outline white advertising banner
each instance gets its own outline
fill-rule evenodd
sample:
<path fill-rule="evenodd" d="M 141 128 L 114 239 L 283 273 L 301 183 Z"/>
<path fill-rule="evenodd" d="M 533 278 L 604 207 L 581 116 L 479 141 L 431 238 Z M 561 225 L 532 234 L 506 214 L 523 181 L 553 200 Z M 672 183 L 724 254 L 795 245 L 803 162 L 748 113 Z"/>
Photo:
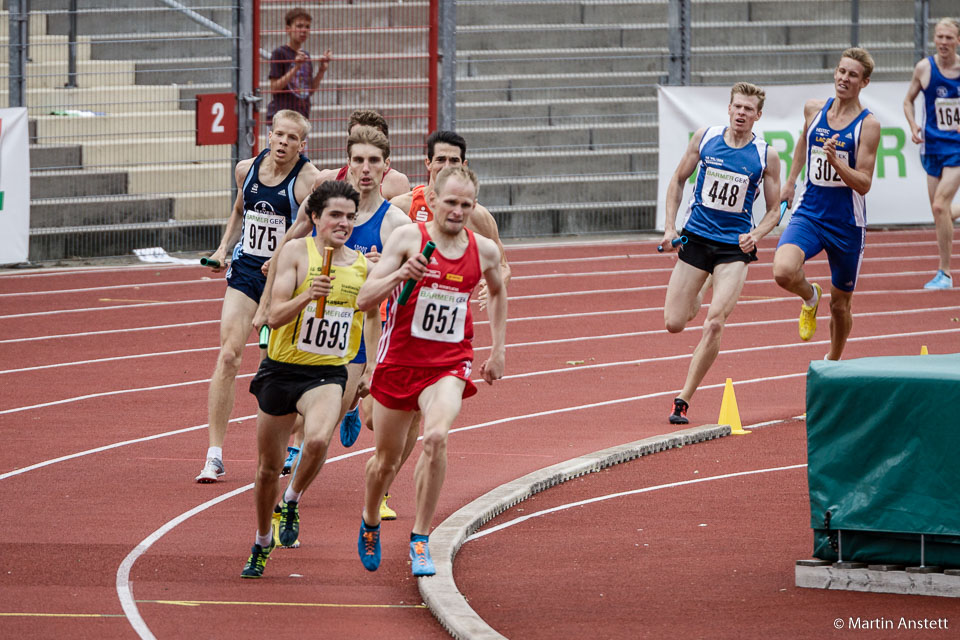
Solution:
<path fill-rule="evenodd" d="M 872 187 L 866 196 L 867 225 L 933 223 L 926 187 L 926 175 L 920 163 L 918 147 L 912 141 L 902 109 L 902 103 L 908 87 L 907 82 L 872 82 L 861 92 L 861 103 L 875 115 L 881 124 L 881 137 Z M 665 218 L 664 206 L 667 186 L 694 132 L 701 127 L 728 124 L 729 87 L 690 87 L 660 86 L 658 94 L 659 124 L 659 150 L 657 228 L 663 229 Z M 803 105 L 810 98 L 826 99 L 834 95 L 833 84 L 775 85 L 764 87 L 767 95 L 761 118 L 754 126 L 754 132 L 765 139 L 781 156 L 781 182 L 785 179 L 791 165 L 793 152 L 803 126 Z M 696 174 L 687 182 L 677 220 L 682 222 L 695 179 Z M 754 219 L 757 223 L 763 217 L 764 207 L 762 189 L 755 202 Z M 801 193 L 805 173 L 801 173 L 796 195 Z"/>
<path fill-rule="evenodd" d="M 28 260 L 29 238 L 29 210 L 30 194 L 29 183 L 30 173 L 29 164 L 28 121 L 26 108 L 0 109 L 0 230 L 0 264 L 12 264 Z"/>

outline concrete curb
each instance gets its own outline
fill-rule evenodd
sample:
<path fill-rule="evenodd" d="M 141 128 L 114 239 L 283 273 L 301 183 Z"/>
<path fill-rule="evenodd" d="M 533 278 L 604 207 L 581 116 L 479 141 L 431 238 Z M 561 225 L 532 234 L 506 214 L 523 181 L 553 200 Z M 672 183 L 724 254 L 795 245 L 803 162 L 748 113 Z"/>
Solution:
<path fill-rule="evenodd" d="M 454 558 L 465 540 L 484 524 L 507 509 L 539 492 L 574 478 L 643 456 L 686 445 L 730 435 L 731 429 L 725 425 L 706 425 L 648 438 L 603 450 L 565 461 L 536 471 L 498 487 L 458 510 L 438 526 L 430 535 L 431 553 L 437 572 L 435 576 L 418 579 L 418 586 L 425 603 L 445 629 L 457 640 L 505 640 L 504 636 L 495 631 L 471 608 L 456 586 L 452 571 Z"/>

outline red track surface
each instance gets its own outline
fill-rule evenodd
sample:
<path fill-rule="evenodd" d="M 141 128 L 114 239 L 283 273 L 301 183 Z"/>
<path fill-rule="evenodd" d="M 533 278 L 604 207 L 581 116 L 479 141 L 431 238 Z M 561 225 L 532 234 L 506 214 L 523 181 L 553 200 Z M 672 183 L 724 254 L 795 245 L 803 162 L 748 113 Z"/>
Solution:
<path fill-rule="evenodd" d="M 401 518 L 383 526 L 384 563 L 374 575 L 364 571 L 354 553 L 369 432 L 349 451 L 334 445 L 327 465 L 302 503 L 302 548 L 274 552 L 261 582 L 238 579 L 253 537 L 254 399 L 245 390 L 258 358 L 252 343 L 245 354 L 234 417 L 225 450 L 226 480 L 216 485 L 194 485 L 206 446 L 206 392 L 218 345 L 217 321 L 224 284 L 198 267 L 154 267 L 9 273 L 0 276 L 0 468 L 3 554 L 0 576 L 0 637 L 95 638 L 250 638 L 277 632 L 335 637 L 446 638 L 421 601 L 405 555 L 412 518 L 412 464 L 402 471 L 392 491 Z M 838 617 L 945 617 L 956 604 L 925 598 L 814 592 L 793 588 L 793 561 L 811 552 L 804 472 L 793 470 L 641 494 L 532 521 L 467 543 L 457 560 L 456 579 L 474 607 L 495 627 L 512 637 L 823 637 Z M 673 430 L 666 420 L 670 400 L 682 384 L 703 314 L 680 336 L 662 330 L 662 303 L 672 259 L 653 252 L 654 241 L 507 248 L 516 275 L 510 289 L 507 377 L 466 403 L 457 427 L 483 426 L 451 433 L 450 466 L 437 520 L 503 482 L 571 457 Z M 821 307 L 821 327 L 811 344 L 796 338 L 797 300 L 780 292 L 770 277 L 773 239 L 766 241 L 723 338 L 722 352 L 691 404 L 692 425 L 716 421 L 725 377 L 733 378 L 744 425 L 792 418 L 804 412 L 804 377 L 808 363 L 826 353 L 827 307 Z M 960 291 L 919 291 L 936 267 L 933 233 L 927 232 L 869 233 L 862 278 L 854 299 L 855 327 L 844 357 L 917 354 L 924 344 L 931 353 L 960 352 Z M 789 423 L 756 433 L 659 454 L 550 490 L 518 508 L 527 509 L 692 477 L 804 463 L 803 424 Z M 814 260 L 807 273 L 825 285 L 829 276 L 825 260 Z M 489 336 L 482 322 L 477 341 L 479 362 Z"/>

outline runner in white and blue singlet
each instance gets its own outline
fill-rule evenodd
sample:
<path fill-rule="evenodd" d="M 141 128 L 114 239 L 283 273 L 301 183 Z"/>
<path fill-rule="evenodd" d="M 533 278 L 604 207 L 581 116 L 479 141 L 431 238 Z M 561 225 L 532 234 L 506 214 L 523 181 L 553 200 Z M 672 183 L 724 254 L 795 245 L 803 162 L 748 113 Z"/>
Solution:
<path fill-rule="evenodd" d="M 754 226 L 752 212 L 755 199 L 766 168 L 767 145 L 765 141 L 757 139 L 755 134 L 745 146 L 737 148 L 729 146 L 723 139 L 727 126 L 717 126 L 706 129 L 699 145 L 699 172 L 683 225 L 685 235 L 693 234 L 720 243 L 739 245 L 739 235 L 750 232 Z M 754 250 L 751 262 L 756 259 Z"/>
<path fill-rule="evenodd" d="M 953 243 L 954 221 L 960 217 L 960 203 L 953 202 L 960 186 L 960 56 L 957 51 L 960 46 L 960 21 L 953 18 L 943 18 L 936 24 L 934 37 L 937 53 L 920 61 L 916 65 L 904 102 L 904 110 L 914 143 L 920 145 L 921 162 L 927 175 L 928 194 L 935 223 L 939 258 L 938 272 L 924 287 L 928 289 L 950 289 L 953 285 L 950 264 Z M 918 124 L 915 117 L 914 101 L 921 93 L 923 97 L 922 124 Z"/>
<path fill-rule="evenodd" d="M 827 358 L 839 360 L 852 327 L 851 302 L 861 263 L 865 239 L 866 216 L 865 195 L 871 187 L 881 127 L 877 119 L 860 104 L 859 93 L 868 84 L 874 65 L 872 57 L 864 49 L 851 48 L 844 51 L 834 73 L 835 97 L 825 100 L 808 100 L 804 107 L 803 135 L 797 142 L 790 172 L 779 198 L 792 206 L 795 193 L 795 183 L 803 167 L 807 167 L 804 191 L 785 231 L 781 235 L 774 261 L 774 276 L 779 286 L 803 298 L 799 324 L 800 338 L 806 341 L 813 337 L 816 327 L 816 314 L 822 292 L 821 285 L 808 282 L 803 271 L 803 263 L 825 250 L 831 270 L 831 347 Z"/>
<path fill-rule="evenodd" d="M 669 421 L 673 424 L 686 424 L 689 402 L 717 355 L 724 324 L 735 306 L 746 278 L 748 264 L 756 259 L 757 242 L 772 230 L 779 220 L 780 164 L 777 153 L 753 133 L 753 126 L 761 115 L 766 94 L 758 87 L 743 81 L 733 86 L 728 107 L 729 125 L 699 129 L 692 137 L 666 191 L 665 231 L 661 246 L 666 251 L 673 251 L 672 241 L 678 237 L 675 226 L 684 185 L 695 169 L 700 169 L 685 217 L 682 233 L 688 241 L 682 245 L 668 285 L 664 308 L 665 326 L 670 333 L 680 332 L 698 313 L 703 294 L 711 277 L 714 291 L 700 341 L 693 354 L 683 388 L 674 401 Z M 753 204 L 762 183 L 766 213 L 755 229 L 753 222 Z"/>

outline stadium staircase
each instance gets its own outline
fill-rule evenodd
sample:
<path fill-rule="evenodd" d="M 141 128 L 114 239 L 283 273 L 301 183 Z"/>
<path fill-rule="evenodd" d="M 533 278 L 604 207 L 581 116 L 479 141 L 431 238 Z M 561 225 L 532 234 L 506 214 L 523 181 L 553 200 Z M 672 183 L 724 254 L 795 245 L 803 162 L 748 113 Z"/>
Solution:
<path fill-rule="evenodd" d="M 668 81 L 667 0 L 460 0 L 457 4 L 457 130 L 467 138 L 469 164 L 481 175 L 481 200 L 497 217 L 504 238 L 649 229 L 655 227 L 657 148 L 656 85 Z M 156 12 L 159 0 L 79 0 L 80 9 L 103 9 L 103 16 L 84 14 L 79 21 L 78 88 L 66 89 L 68 24 L 63 13 L 63 0 L 32 0 L 28 93 L 31 143 L 31 227 L 51 230 L 30 238 L 33 259 L 69 257 L 54 229 L 116 223 L 221 220 L 229 213 L 232 175 L 229 147 L 194 145 L 193 95 L 230 90 L 229 43 L 175 12 Z M 762 85 L 828 81 L 837 54 L 850 35 L 849 2 L 694 0 L 693 6 L 691 83 L 725 85 L 744 78 Z M 347 102 L 363 103 L 363 85 L 391 73 L 385 59 L 408 52 L 410 31 L 391 30 L 393 1 L 384 1 L 375 24 L 355 24 L 356 29 L 378 28 L 383 33 L 381 49 L 334 62 L 313 105 L 312 120 L 324 123 L 315 162 L 323 168 L 341 165 L 343 128 L 329 125 Z M 861 0 L 860 42 L 876 54 L 876 80 L 906 80 L 912 67 L 913 2 Z M 390 113 L 395 166 L 417 180 L 422 177 L 422 104 L 368 104 Z M 230 25 L 230 0 L 203 0 L 199 12 L 219 24 Z M 8 61 L 8 14 L 0 12 L 0 62 Z M 282 24 L 281 13 L 302 2 L 269 4 L 272 24 Z M 325 3 L 316 8 L 314 29 L 332 28 Z M 931 15 L 942 15 L 956 9 L 944 0 L 932 0 Z M 260 46 L 269 51 L 283 40 L 283 34 L 268 34 Z M 102 113 L 91 117 L 52 115 L 67 109 Z M 129 252 L 120 233 L 115 253 Z M 6 86 L 0 88 L 0 104 L 7 104 Z"/>

